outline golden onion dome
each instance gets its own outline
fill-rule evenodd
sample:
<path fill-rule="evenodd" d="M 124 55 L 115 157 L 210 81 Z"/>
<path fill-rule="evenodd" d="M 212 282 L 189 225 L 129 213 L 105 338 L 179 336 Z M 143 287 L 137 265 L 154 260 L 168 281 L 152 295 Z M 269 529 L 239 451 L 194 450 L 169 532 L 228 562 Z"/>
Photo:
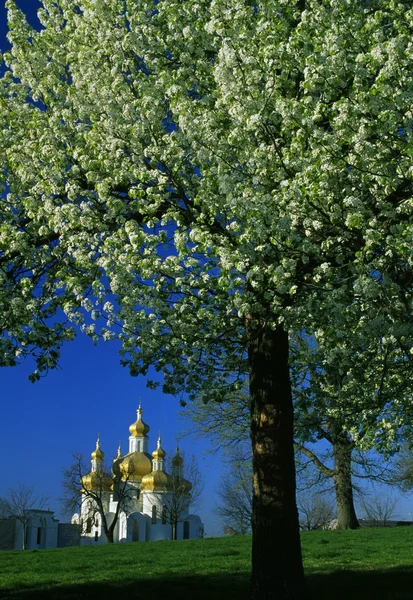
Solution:
<path fill-rule="evenodd" d="M 104 457 L 104 453 L 103 452 L 100 448 L 100 440 L 98 437 L 96 444 L 96 448 L 91 454 L 91 456 L 92 460 L 101 461 L 103 461 Z"/>
<path fill-rule="evenodd" d="M 173 466 L 179 466 L 179 467 L 183 465 L 183 459 L 181 455 L 180 454 L 179 448 L 177 447 L 175 456 L 171 459 L 173 460 L 171 461 Z"/>
<path fill-rule="evenodd" d="M 115 458 L 113 462 L 112 468 L 112 472 L 114 476 L 114 477 L 119 478 L 121 475 L 120 467 L 120 463 L 122 459 L 121 452 L 121 447 L 119 444 L 117 456 Z"/>
<path fill-rule="evenodd" d="M 97 471 L 93 471 L 82 478 L 82 491 L 111 491 L 113 485 L 113 481 L 110 475 L 107 473 Z"/>
<path fill-rule="evenodd" d="M 144 476 L 141 481 L 141 491 L 161 491 L 166 492 L 171 489 L 173 489 L 173 482 L 172 477 L 165 472 L 160 470 L 156 470 Z"/>
<path fill-rule="evenodd" d="M 129 430 L 132 436 L 139 437 L 146 436 L 150 429 L 148 425 L 143 422 L 142 417 L 142 410 L 140 406 L 137 411 L 137 421 L 130 425 Z"/>
<path fill-rule="evenodd" d="M 157 447 L 153 453 L 152 454 L 153 459 L 156 460 L 162 460 L 165 458 L 166 454 L 166 452 L 162 449 L 161 444 L 161 439 L 159 436 L 157 443 Z"/>
<path fill-rule="evenodd" d="M 140 482 L 143 476 L 144 476 L 151 472 L 152 466 L 151 456 L 147 453 L 141 452 L 130 452 L 117 462 L 117 467 L 122 475 L 123 480 Z"/>

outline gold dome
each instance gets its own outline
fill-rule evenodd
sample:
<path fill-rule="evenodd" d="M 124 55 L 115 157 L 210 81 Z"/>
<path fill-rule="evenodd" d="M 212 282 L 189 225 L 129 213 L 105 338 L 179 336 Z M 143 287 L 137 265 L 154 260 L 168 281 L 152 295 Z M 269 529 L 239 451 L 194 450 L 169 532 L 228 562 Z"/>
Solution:
<path fill-rule="evenodd" d="M 111 491 L 113 483 L 111 476 L 109 474 L 97 471 L 92 471 L 92 472 L 84 476 L 81 481 L 83 490 L 90 491 Z"/>
<path fill-rule="evenodd" d="M 91 456 L 92 460 L 101 461 L 103 461 L 104 457 L 104 453 L 103 452 L 100 448 L 100 440 L 98 437 L 96 444 L 96 448 L 91 454 Z"/>
<path fill-rule="evenodd" d="M 176 450 L 176 455 L 173 457 L 171 462 L 173 466 L 179 466 L 179 467 L 183 465 L 183 459 L 181 455 L 180 454 L 178 446 Z"/>
<path fill-rule="evenodd" d="M 143 422 L 142 417 L 142 410 L 139 405 L 137 412 L 137 418 L 136 422 L 130 425 L 129 430 L 132 436 L 139 437 L 146 436 L 150 429 L 148 425 Z"/>
<path fill-rule="evenodd" d="M 119 444 L 117 456 L 115 458 L 113 462 L 112 468 L 112 472 L 114 477 L 119 478 L 121 477 L 120 464 L 122 460 L 121 451 L 121 447 Z"/>
<path fill-rule="evenodd" d="M 153 459 L 156 460 L 162 460 L 165 458 L 166 454 L 166 452 L 162 449 L 161 444 L 161 439 L 159 436 L 157 443 L 157 447 L 153 453 L 152 454 Z"/>
<path fill-rule="evenodd" d="M 162 491 L 166 492 L 173 487 L 172 477 L 163 471 L 157 470 L 150 473 L 142 478 L 141 485 L 141 490 L 152 491 Z"/>
<path fill-rule="evenodd" d="M 151 472 L 152 466 L 151 456 L 147 453 L 141 452 L 130 452 L 122 458 L 116 463 L 116 467 L 122 474 L 122 479 L 129 481 L 141 481 L 142 477 Z"/>

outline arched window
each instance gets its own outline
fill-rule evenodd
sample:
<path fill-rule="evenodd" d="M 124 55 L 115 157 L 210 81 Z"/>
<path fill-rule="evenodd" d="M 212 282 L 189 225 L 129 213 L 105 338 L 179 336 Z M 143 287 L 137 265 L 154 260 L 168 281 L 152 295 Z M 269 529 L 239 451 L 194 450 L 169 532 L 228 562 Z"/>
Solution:
<path fill-rule="evenodd" d="M 92 529 L 92 518 L 88 517 L 86 523 L 86 533 L 91 533 Z"/>
<path fill-rule="evenodd" d="M 162 524 L 166 524 L 167 522 L 167 510 L 165 504 L 162 509 Z"/>
<path fill-rule="evenodd" d="M 136 518 L 133 522 L 132 537 L 132 541 L 135 542 L 139 541 L 139 523 L 137 519 Z"/>
<path fill-rule="evenodd" d="M 152 524 L 156 524 L 157 520 L 157 508 L 154 504 L 152 507 Z"/>
<path fill-rule="evenodd" d="M 189 539 L 189 534 L 190 526 L 189 521 L 184 521 L 183 534 L 183 539 Z"/>

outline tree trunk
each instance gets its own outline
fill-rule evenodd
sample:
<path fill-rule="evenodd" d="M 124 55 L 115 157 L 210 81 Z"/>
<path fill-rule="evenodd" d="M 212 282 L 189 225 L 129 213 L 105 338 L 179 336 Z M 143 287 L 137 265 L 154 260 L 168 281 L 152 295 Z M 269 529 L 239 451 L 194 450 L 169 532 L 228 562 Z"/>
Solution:
<path fill-rule="evenodd" d="M 177 540 L 177 522 L 175 521 L 171 524 L 172 530 L 172 540 Z"/>
<path fill-rule="evenodd" d="M 103 514 L 101 515 L 102 521 L 102 525 L 104 534 L 106 538 L 108 544 L 113 544 L 114 542 L 114 531 L 118 518 L 114 519 L 114 522 L 108 527 L 106 522 L 106 518 Z"/>
<path fill-rule="evenodd" d="M 337 508 L 337 529 L 343 530 L 348 529 L 356 529 L 360 527 L 357 518 L 354 505 L 352 480 L 351 475 L 351 459 L 352 447 L 348 440 L 339 438 L 334 440 L 333 446 L 334 462 L 334 480 Z"/>
<path fill-rule="evenodd" d="M 27 523 L 23 521 L 22 522 L 22 550 L 26 550 L 26 539 Z"/>
<path fill-rule="evenodd" d="M 301 600 L 307 597 L 305 586 L 300 543 L 298 514 L 295 495 L 296 490 L 293 439 L 293 409 L 288 360 L 288 333 L 279 327 L 274 331 L 264 326 L 253 330 L 249 327 L 249 344 L 248 349 L 250 373 L 251 430 L 253 457 L 252 571 L 251 594 L 252 600 Z"/>

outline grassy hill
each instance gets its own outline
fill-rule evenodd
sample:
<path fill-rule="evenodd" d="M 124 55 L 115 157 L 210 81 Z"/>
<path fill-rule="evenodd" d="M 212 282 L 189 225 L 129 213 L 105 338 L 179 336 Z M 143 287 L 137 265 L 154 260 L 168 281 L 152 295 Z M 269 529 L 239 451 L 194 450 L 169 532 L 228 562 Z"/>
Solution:
<path fill-rule="evenodd" d="M 210 600 L 247 599 L 250 564 L 250 537 L 239 537 L 169 542 L 144 543 L 34 551 L 0 552 L 0 598 L 6 600 L 28 599 L 57 600 L 91 599 L 102 600 L 129 597 L 138 600 Z M 389 600 L 413 600 L 413 528 L 389 528 L 338 532 L 307 532 L 302 534 L 303 554 L 309 589 L 314 599 Z"/>

